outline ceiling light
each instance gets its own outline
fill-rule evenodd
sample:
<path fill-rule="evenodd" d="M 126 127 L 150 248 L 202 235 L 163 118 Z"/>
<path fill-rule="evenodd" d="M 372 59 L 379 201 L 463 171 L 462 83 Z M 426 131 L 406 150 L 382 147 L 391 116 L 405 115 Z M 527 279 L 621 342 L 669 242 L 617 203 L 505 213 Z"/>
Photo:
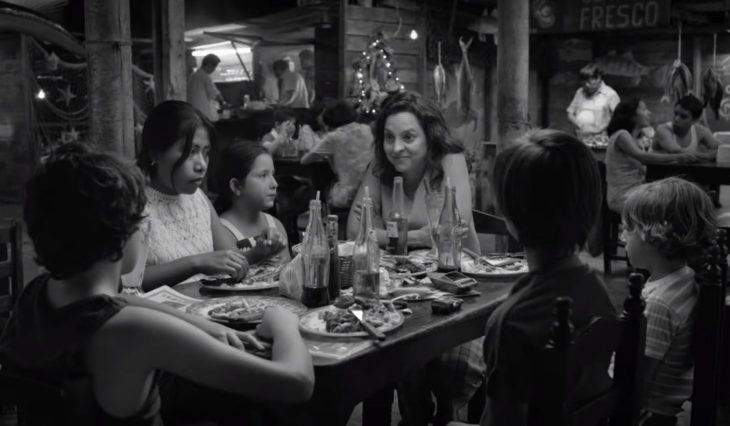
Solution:
<path fill-rule="evenodd" d="M 416 40 L 418 38 L 418 34 L 416 30 L 414 28 L 410 33 L 409 35 L 412 40 Z"/>

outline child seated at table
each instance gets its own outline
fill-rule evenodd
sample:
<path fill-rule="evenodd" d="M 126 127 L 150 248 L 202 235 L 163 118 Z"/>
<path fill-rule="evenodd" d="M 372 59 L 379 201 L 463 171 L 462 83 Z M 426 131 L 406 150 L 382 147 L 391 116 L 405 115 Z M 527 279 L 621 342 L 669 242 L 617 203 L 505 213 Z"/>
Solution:
<path fill-rule="evenodd" d="M 571 320 L 577 329 L 586 326 L 593 317 L 615 317 L 616 313 L 601 278 L 577 257 L 599 213 L 601 202 L 600 172 L 588 147 L 571 135 L 555 130 L 546 129 L 531 133 L 497 155 L 492 181 L 497 203 L 503 213 L 511 233 L 524 247 L 530 272 L 516 282 L 509 296 L 492 314 L 486 324 L 484 346 L 484 359 L 487 366 L 486 390 L 487 398 L 481 424 L 519 426 L 541 424 L 540 419 L 531 417 L 530 406 L 535 377 L 540 366 L 540 357 L 549 336 L 550 326 L 554 319 L 554 302 L 557 297 L 568 296 L 575 301 Z M 574 393 L 578 398 L 589 397 L 611 385 L 604 367 L 599 371 L 585 372 Z"/>
<path fill-rule="evenodd" d="M 628 196 L 622 214 L 624 229 L 621 237 L 626 243 L 626 251 L 633 266 L 650 271 L 650 276 L 643 290 L 646 306 L 647 327 L 644 368 L 645 386 L 642 409 L 642 425 L 649 426 L 675 425 L 683 404 L 692 395 L 693 375 L 692 341 L 694 325 L 694 312 L 698 294 L 693 270 L 690 266 L 712 242 L 715 235 L 716 221 L 710 197 L 700 188 L 694 184 L 679 178 L 668 178 L 638 186 Z"/>
<path fill-rule="evenodd" d="M 222 152 L 215 175 L 218 185 L 219 193 L 214 205 L 220 216 L 222 225 L 238 240 L 238 246 L 246 251 L 250 250 L 254 252 L 255 262 L 266 259 L 269 255 L 274 255 L 279 264 L 291 260 L 286 232 L 280 221 L 264 211 L 273 207 L 277 192 L 277 182 L 274 176 L 274 166 L 272 157 L 264 147 L 256 143 L 244 142 L 237 142 L 226 147 Z"/>
<path fill-rule="evenodd" d="M 296 128 L 296 116 L 293 110 L 289 108 L 282 107 L 274 110 L 273 115 L 274 127 L 266 134 L 262 138 L 262 144 L 272 156 L 276 155 L 294 157 L 298 155 L 297 149 L 293 139 Z"/>
<path fill-rule="evenodd" d="M 85 390 L 66 397 L 94 404 L 92 410 L 82 414 L 95 416 L 92 424 L 160 424 L 161 416 L 175 416 L 181 409 L 208 414 L 211 420 L 246 418 L 244 406 L 254 401 L 262 402 L 296 403 L 306 401 L 312 393 L 314 376 L 310 355 L 299 334 L 297 317 L 288 311 L 273 309 L 266 312 L 256 333 L 273 341 L 270 361 L 245 352 L 244 343 L 257 344 L 256 339 L 246 334 L 138 297 L 118 294 L 120 275 L 133 269 L 141 244 L 140 225 L 143 220 L 146 200 L 143 176 L 136 168 L 109 154 L 95 152 L 81 144 L 71 143 L 61 147 L 41 164 L 28 183 L 24 214 L 28 234 L 33 242 L 37 261 L 46 271 L 31 281 L 21 294 L 0 340 L 0 361 L 4 370 L 16 371 L 58 384 L 86 382 Z M 179 385 L 185 381 L 203 391 L 192 406 L 180 406 L 180 389 L 162 385 Z"/>

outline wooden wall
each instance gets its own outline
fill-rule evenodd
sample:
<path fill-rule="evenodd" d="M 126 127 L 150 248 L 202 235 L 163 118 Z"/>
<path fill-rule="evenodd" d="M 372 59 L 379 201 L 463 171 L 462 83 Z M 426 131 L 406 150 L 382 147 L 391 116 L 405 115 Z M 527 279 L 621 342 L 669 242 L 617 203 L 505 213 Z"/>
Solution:
<path fill-rule="evenodd" d="M 393 35 L 398 27 L 398 13 L 401 19 L 401 27 L 399 33 L 388 42 L 394 53 L 392 59 L 395 63 L 401 83 L 405 86 L 406 90 L 424 91 L 425 55 L 425 43 L 426 37 L 424 24 L 417 14 L 411 11 L 401 10 L 397 13 L 396 10 L 392 9 L 346 5 L 345 12 L 342 53 L 344 60 L 343 66 L 345 71 L 341 94 L 345 96 L 349 95 L 353 84 L 354 62 L 359 59 L 374 35 L 379 31 L 383 31 L 387 35 Z M 419 35 L 418 39 L 412 40 L 408 37 L 412 29 L 416 29 Z"/>

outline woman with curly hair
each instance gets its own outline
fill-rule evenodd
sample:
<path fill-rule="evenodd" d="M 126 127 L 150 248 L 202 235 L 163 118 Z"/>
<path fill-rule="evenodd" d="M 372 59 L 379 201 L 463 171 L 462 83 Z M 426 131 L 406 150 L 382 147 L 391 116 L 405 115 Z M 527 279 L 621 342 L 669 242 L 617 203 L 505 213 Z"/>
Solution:
<path fill-rule="evenodd" d="M 472 206 L 470 185 L 463 145 L 451 136 L 441 111 L 434 102 L 417 93 L 405 92 L 390 96 L 382 103 L 382 111 L 375 120 L 374 160 L 367 171 L 353 203 L 348 220 L 348 238 L 353 239 L 357 233 L 364 189 L 367 185 L 373 202 L 373 221 L 380 246 L 385 246 L 387 240 L 383 222 L 392 212 L 393 177 L 402 175 L 405 195 L 404 213 L 408 218 L 408 243 L 417 247 L 431 245 L 425 197 L 430 187 L 443 191 L 447 177 L 456 188 L 456 198 L 459 211 L 469 230 L 464 246 L 476 251 L 480 250 L 472 219 Z M 398 385 L 399 402 L 404 425 L 444 424 L 453 418 L 456 411 L 465 406 L 482 382 L 484 371 L 481 338 L 453 348 L 427 364 L 424 369 L 415 372 Z M 433 413 L 434 408 L 431 393 L 436 397 L 437 413 Z"/>
<path fill-rule="evenodd" d="M 698 254 L 711 243 L 717 226 L 712 201 L 706 193 L 696 185 L 680 178 L 669 178 L 639 186 L 630 192 L 625 203 L 622 215 L 624 230 L 621 237 L 626 243 L 626 251 L 631 262 L 635 267 L 645 269 L 651 274 L 643 290 L 646 307 L 647 327 L 644 370 L 645 374 L 642 413 L 642 424 L 646 426 L 675 425 L 683 404 L 692 395 L 693 365 L 692 346 L 695 308 L 698 296 L 694 270 L 690 267 Z"/>
<path fill-rule="evenodd" d="M 456 188 L 456 198 L 459 211 L 469 230 L 463 246 L 479 253 L 480 249 L 472 218 L 472 203 L 468 169 L 462 143 L 451 136 L 442 113 L 434 102 L 415 92 L 402 92 L 389 97 L 382 103 L 382 110 L 375 121 L 374 142 L 375 156 L 355 197 L 348 220 L 348 238 L 354 239 L 357 234 L 364 187 L 368 186 L 373 203 L 373 220 L 380 246 L 385 246 L 387 241 L 384 222 L 393 209 L 392 200 L 393 180 L 394 176 L 402 176 L 405 195 L 404 208 L 408 221 L 408 245 L 422 247 L 431 245 L 425 197 L 428 190 L 433 189 L 443 191 L 447 177 Z"/>

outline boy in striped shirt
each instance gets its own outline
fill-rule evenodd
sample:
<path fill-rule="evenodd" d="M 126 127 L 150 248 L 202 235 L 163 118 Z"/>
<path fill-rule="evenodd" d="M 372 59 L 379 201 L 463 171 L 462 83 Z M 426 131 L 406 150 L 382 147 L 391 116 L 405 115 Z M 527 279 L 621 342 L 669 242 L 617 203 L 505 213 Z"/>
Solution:
<path fill-rule="evenodd" d="M 702 247 L 710 243 L 715 234 L 716 224 L 712 201 L 704 191 L 690 182 L 677 178 L 669 178 L 642 185 L 631 192 L 624 206 L 622 217 L 624 229 L 622 235 L 630 261 L 635 267 L 648 270 L 651 275 L 642 292 L 646 302 L 647 331 L 645 353 L 645 387 L 640 426 L 673 426 L 677 424 L 677 416 L 682 410 L 682 404 L 690 398 L 692 392 L 693 374 L 692 342 L 694 322 L 694 314 L 698 293 L 693 270 L 689 265 L 695 256 L 702 253 Z"/>

